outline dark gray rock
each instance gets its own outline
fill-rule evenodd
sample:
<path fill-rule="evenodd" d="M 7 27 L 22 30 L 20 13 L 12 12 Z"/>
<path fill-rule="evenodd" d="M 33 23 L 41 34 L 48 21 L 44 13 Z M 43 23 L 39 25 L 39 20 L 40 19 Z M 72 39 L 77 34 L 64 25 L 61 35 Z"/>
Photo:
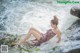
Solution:
<path fill-rule="evenodd" d="M 80 48 L 78 48 L 76 49 L 71 50 L 68 52 L 65 53 L 80 53 Z"/>
<path fill-rule="evenodd" d="M 77 35 L 76 40 L 80 40 L 80 36 L 78 36 Z"/>
<path fill-rule="evenodd" d="M 75 16 L 80 18 L 80 8 L 73 7 L 72 9 L 71 7 L 70 13 Z"/>

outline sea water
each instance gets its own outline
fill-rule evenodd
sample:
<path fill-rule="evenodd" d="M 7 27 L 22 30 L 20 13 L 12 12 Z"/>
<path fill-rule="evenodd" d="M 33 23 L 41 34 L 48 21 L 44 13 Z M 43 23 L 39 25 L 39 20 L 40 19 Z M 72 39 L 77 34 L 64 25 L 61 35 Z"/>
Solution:
<path fill-rule="evenodd" d="M 50 20 L 55 18 L 52 17 L 55 15 L 57 16 L 59 20 L 59 24 L 58 26 L 60 30 L 62 33 L 62 40 L 60 44 L 57 44 L 56 41 L 57 41 L 56 37 L 52 39 L 45 44 L 45 43 L 38 47 L 43 51 L 39 51 L 38 53 L 40 52 L 41 53 L 48 53 L 50 51 L 51 53 L 51 51 L 54 53 L 58 50 L 60 49 L 64 52 L 69 51 L 67 50 L 73 49 L 71 48 L 77 44 L 80 45 L 79 42 L 80 41 L 76 41 L 72 42 L 71 40 L 72 43 L 69 42 L 71 41 L 64 35 L 68 35 L 68 37 L 71 33 L 69 32 L 72 32 L 67 30 L 78 18 L 74 16 L 73 17 L 70 13 L 70 9 L 75 6 L 79 6 L 78 4 L 76 5 L 66 5 L 62 4 L 64 5 L 57 4 L 55 0 L 54 1 L 50 0 L 51 1 L 45 0 L 46 1 L 41 0 L 37 1 L 38 0 L 1 0 L 0 3 L 0 32 L 4 32 L 12 34 L 16 34 L 20 35 L 23 34 L 27 34 L 27 33 L 31 27 L 33 27 L 37 29 L 41 32 L 45 33 L 46 31 L 47 30 L 52 27 L 50 25 Z M 56 51 L 52 51 L 51 49 L 52 48 L 55 46 L 60 46 Z M 68 40 L 66 43 L 65 40 Z M 69 45 L 69 49 L 68 47 Z M 35 53 L 35 51 L 33 52 Z M 77 33 L 76 34 L 77 36 Z"/>

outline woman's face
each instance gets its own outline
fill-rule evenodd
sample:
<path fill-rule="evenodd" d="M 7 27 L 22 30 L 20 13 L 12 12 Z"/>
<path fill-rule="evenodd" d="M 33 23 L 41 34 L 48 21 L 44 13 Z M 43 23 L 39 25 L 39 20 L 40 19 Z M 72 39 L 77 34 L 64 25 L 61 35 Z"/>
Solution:
<path fill-rule="evenodd" d="M 52 24 L 51 22 L 51 27 L 55 29 L 57 27 L 56 24 Z"/>

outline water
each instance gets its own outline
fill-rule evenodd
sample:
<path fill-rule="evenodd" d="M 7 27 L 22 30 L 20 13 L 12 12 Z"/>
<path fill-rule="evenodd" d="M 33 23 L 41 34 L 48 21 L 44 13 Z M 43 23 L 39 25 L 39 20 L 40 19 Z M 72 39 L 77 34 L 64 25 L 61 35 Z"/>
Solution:
<path fill-rule="evenodd" d="M 59 45 L 61 49 L 64 49 L 61 51 L 65 52 L 74 48 L 76 48 L 79 46 L 76 46 L 77 44 L 80 45 L 79 42 L 80 41 L 75 40 L 77 41 L 73 41 L 69 40 L 69 36 L 73 36 L 71 34 L 73 34 L 74 31 L 75 35 L 74 36 L 76 36 L 76 35 L 79 36 L 79 34 L 77 34 L 78 29 L 80 29 L 79 26 L 76 30 L 76 27 L 71 29 L 72 30 L 67 29 L 72 26 L 72 25 L 78 18 L 74 16 L 73 17 L 70 13 L 70 9 L 74 6 L 79 6 L 79 4 L 75 5 L 63 5 L 57 4 L 55 0 L 53 1 L 54 0 L 47 1 L 49 0 L 42 1 L 44 0 L 38 0 L 40 1 L 34 0 L 7 0 L 9 1 L 5 0 L 0 0 L 0 5 L 1 3 L 0 8 L 0 32 L 6 32 L 12 34 L 16 34 L 20 35 L 23 34 L 27 34 L 27 33 L 30 28 L 30 27 L 34 27 L 38 29 L 39 31 L 44 32 L 50 28 L 50 20 L 53 19 L 54 14 L 55 15 L 57 16 L 59 20 L 59 24 L 58 26 L 62 33 L 62 40 L 60 45 Z M 46 51 L 57 45 L 55 40 L 57 39 L 55 38 L 51 39 L 45 46 L 44 44 L 39 47 L 43 50 L 46 50 Z M 75 25 L 73 26 L 78 26 L 79 24 Z M 73 31 L 72 33 L 70 32 Z M 69 42 L 71 41 L 72 43 Z M 75 46 L 77 47 L 72 47 Z M 44 51 L 42 52 L 45 53 Z M 76 39 L 75 37 L 74 39 Z M 50 43 L 52 44 L 49 44 Z"/>

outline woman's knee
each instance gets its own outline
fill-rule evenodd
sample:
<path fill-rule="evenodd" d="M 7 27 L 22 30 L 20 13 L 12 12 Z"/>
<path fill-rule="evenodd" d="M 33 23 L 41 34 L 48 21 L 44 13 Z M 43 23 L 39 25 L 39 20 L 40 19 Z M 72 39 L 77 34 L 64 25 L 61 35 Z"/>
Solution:
<path fill-rule="evenodd" d="M 29 31 L 29 33 L 33 33 L 34 32 L 34 28 L 32 26 Z"/>
<path fill-rule="evenodd" d="M 33 26 L 32 28 L 31 26 L 30 30 L 34 30 Z"/>

